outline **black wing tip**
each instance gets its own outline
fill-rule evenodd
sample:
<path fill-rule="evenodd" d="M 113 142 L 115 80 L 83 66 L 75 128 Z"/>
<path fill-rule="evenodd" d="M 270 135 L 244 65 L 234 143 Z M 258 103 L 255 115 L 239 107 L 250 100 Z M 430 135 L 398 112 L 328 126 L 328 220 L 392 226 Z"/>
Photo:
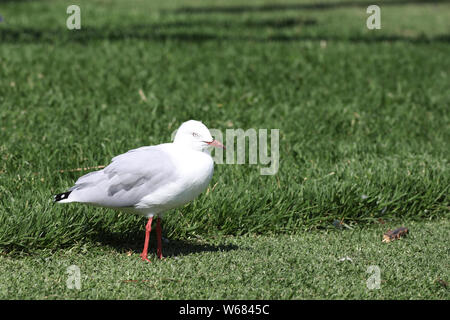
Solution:
<path fill-rule="evenodd" d="M 67 191 L 69 192 L 59 193 L 61 194 L 54 195 L 54 202 L 58 202 L 62 200 L 64 200 L 68 198 L 72 191 Z"/>

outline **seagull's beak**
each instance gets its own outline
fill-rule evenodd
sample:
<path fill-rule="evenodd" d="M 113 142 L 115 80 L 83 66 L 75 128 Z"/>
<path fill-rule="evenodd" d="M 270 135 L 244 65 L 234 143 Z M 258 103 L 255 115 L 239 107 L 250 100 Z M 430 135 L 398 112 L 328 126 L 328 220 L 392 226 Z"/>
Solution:
<path fill-rule="evenodd" d="M 221 148 L 226 149 L 226 147 L 220 142 L 216 140 L 214 140 L 210 142 L 205 141 L 209 146 Z"/>

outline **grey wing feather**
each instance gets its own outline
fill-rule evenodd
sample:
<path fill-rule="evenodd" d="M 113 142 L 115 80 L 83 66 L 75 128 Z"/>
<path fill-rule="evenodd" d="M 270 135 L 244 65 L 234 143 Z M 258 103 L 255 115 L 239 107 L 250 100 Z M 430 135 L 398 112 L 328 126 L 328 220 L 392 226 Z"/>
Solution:
<path fill-rule="evenodd" d="M 69 191 L 73 191 L 71 195 L 75 201 L 91 203 L 109 207 L 129 207 L 135 205 L 144 197 L 163 185 L 171 182 L 176 179 L 176 172 L 175 167 L 171 160 L 169 155 L 157 146 L 150 146 L 131 150 L 113 158 L 111 163 L 102 170 L 92 172 L 79 178 L 74 186 Z"/>

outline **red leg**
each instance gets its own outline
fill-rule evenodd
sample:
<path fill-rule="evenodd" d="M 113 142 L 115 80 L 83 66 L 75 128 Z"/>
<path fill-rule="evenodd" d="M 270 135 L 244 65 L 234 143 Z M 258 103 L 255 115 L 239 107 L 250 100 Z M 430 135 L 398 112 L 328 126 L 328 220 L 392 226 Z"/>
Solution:
<path fill-rule="evenodd" d="M 151 230 L 151 226 L 153 217 L 150 217 L 146 225 L 146 230 L 144 247 L 143 251 L 141 255 L 142 260 L 144 260 L 150 262 L 152 262 L 147 258 L 148 252 L 148 248 L 149 238 Z"/>
<path fill-rule="evenodd" d="M 162 250 L 162 231 L 160 223 L 160 219 L 158 216 L 157 221 L 157 225 L 156 229 L 157 235 L 157 254 L 159 258 L 159 259 L 163 259 Z"/>

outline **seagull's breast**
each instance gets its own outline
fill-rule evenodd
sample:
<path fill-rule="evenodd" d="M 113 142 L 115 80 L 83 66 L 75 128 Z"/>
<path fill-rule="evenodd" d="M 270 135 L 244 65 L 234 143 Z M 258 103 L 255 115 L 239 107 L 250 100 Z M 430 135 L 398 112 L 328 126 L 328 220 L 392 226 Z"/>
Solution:
<path fill-rule="evenodd" d="M 205 190 L 209 184 L 213 175 L 214 167 L 213 160 L 209 154 L 188 149 L 171 149 L 169 151 L 171 158 L 175 165 L 176 171 L 176 179 L 162 187 L 145 196 L 134 208 L 143 209 L 148 208 L 152 213 L 157 214 L 183 205 L 193 200 Z"/>

